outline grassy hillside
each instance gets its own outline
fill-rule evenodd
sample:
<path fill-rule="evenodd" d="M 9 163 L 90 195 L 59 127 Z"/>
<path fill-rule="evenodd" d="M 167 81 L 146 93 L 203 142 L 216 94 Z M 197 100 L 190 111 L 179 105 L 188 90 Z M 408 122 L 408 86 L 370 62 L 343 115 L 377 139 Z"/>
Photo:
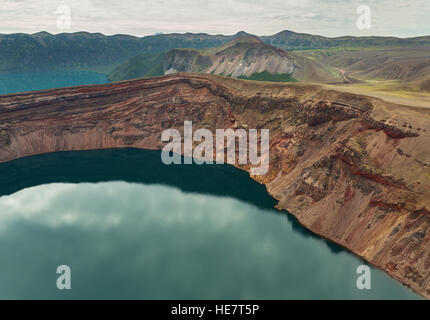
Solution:
<path fill-rule="evenodd" d="M 376 37 L 372 36 L 360 37 L 354 37 L 348 36 L 331 38 L 322 36 L 302 33 L 297 33 L 287 30 L 285 30 L 271 36 L 264 36 L 259 38 L 264 42 L 287 50 L 302 50 L 319 49 L 340 48 L 344 49 L 351 48 L 359 49 L 366 48 L 372 48 L 416 46 L 426 45 L 430 45 L 430 36 L 408 38 L 386 37 Z"/>
<path fill-rule="evenodd" d="M 259 73 L 255 73 L 248 77 L 244 76 L 240 76 L 237 78 L 242 79 L 260 81 L 281 82 L 297 82 L 297 80 L 290 74 L 272 74 L 266 71 L 264 71 Z"/>
<path fill-rule="evenodd" d="M 166 53 L 161 53 L 159 54 L 142 54 L 132 58 L 126 63 L 117 67 L 111 72 L 109 73 L 108 78 L 109 81 L 117 81 L 125 79 L 132 79 L 142 77 L 148 77 L 162 75 L 164 74 L 163 65 Z"/>
<path fill-rule="evenodd" d="M 131 58 L 139 54 L 155 54 L 167 51 L 174 48 L 207 48 L 222 45 L 235 37 L 233 36 L 215 36 L 204 34 L 174 34 L 150 36 L 141 38 L 127 35 L 120 35 L 106 36 L 99 33 L 92 33 L 82 32 L 53 35 L 45 32 L 34 34 L 20 34 L 0 35 L 0 50 L 1 54 L 0 65 L 0 72 L 48 71 L 53 70 L 91 70 L 106 73 Z"/>
<path fill-rule="evenodd" d="M 76 32 L 53 35 L 46 32 L 42 32 L 34 34 L 0 34 L 0 72 L 46 71 L 53 70 L 90 70 L 102 72 L 109 72 L 115 67 L 140 54 L 156 54 L 168 51 L 175 48 L 192 48 L 201 49 L 221 46 L 240 36 L 247 36 L 246 32 L 240 32 L 235 35 L 227 36 L 223 35 L 193 34 L 189 33 L 181 34 L 166 34 L 138 37 L 123 35 L 106 36 L 99 33 Z M 292 32 L 286 30 L 274 35 L 259 37 L 263 42 L 289 51 L 294 50 L 351 49 L 423 46 L 430 45 L 430 37 L 421 37 L 404 39 L 391 37 L 346 37 L 330 38 L 319 36 Z"/>
<path fill-rule="evenodd" d="M 346 50 L 336 49 L 310 50 L 304 50 L 296 53 L 313 60 L 317 61 L 323 65 L 347 76 L 350 81 L 358 83 L 369 84 L 388 89 L 397 90 L 403 89 L 421 91 L 430 91 L 430 45 L 416 47 L 380 48 L 350 49 Z"/>

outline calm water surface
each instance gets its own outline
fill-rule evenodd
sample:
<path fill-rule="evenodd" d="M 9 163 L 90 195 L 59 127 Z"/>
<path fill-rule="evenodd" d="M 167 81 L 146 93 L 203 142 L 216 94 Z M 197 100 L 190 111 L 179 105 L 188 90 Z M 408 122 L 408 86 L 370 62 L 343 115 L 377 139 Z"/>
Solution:
<path fill-rule="evenodd" d="M 228 166 L 214 165 L 199 166 L 191 165 L 166 166 L 161 163 L 159 152 L 130 149 L 77 152 L 63 152 L 31 157 L 0 165 L 0 299 L 31 298 L 91 299 L 97 298 L 176 299 L 417 299 L 416 295 L 380 271 L 372 268 L 372 289 L 361 291 L 356 288 L 356 270 L 363 262 L 350 253 L 315 236 L 299 226 L 292 217 L 272 209 L 276 202 L 267 194 L 264 187 L 249 179 L 246 173 Z M 72 290 L 62 292 L 56 288 L 56 267 L 64 264 L 70 266 L 72 273 Z"/>
<path fill-rule="evenodd" d="M 20 92 L 40 90 L 53 88 L 92 84 L 102 84 L 107 82 L 107 78 L 105 74 L 89 71 L 51 71 L 49 72 L 30 72 L 14 73 L 0 74 L 0 94 L 6 94 Z"/>

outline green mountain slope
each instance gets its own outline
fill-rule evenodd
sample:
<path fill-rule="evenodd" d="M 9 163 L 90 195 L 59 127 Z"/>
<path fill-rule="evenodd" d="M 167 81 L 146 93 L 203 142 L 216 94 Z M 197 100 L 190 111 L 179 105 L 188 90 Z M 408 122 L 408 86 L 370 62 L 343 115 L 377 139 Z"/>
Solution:
<path fill-rule="evenodd" d="M 142 77 L 147 77 L 160 75 L 164 74 L 163 63 L 166 53 L 160 53 L 158 54 L 142 54 L 132 58 L 126 63 L 116 68 L 110 73 L 108 77 L 110 81 L 114 81 L 126 79 L 132 79 Z"/>
<path fill-rule="evenodd" d="M 116 81 L 158 75 L 169 74 L 177 72 L 197 72 L 222 75 L 245 79 L 265 81 L 294 81 L 298 80 L 330 83 L 331 82 L 341 81 L 341 77 L 317 61 L 291 53 L 264 43 L 255 36 L 240 36 L 219 47 L 199 50 L 193 49 L 174 49 L 167 52 L 163 55 L 155 55 L 142 54 L 135 57 L 114 69 L 108 76 L 109 80 Z"/>
<path fill-rule="evenodd" d="M 370 36 L 362 37 L 357 37 L 347 36 L 330 38 L 322 36 L 302 33 L 298 33 L 286 30 L 271 36 L 264 36 L 259 38 L 264 42 L 287 50 L 302 50 L 317 49 L 340 48 L 353 48 L 360 49 L 364 48 L 391 47 L 417 46 L 426 45 L 430 45 L 430 36 L 417 37 L 411 38 L 383 37 Z"/>
<path fill-rule="evenodd" d="M 206 48 L 221 45 L 231 40 L 234 36 L 215 36 L 204 34 L 174 34 L 150 36 L 141 38 L 125 35 L 119 35 L 107 36 L 97 33 L 80 32 L 76 33 L 66 33 L 55 35 L 44 32 L 31 35 L 21 34 L 0 35 L 0 72 L 48 71 L 53 70 L 90 70 L 102 72 L 107 72 L 116 66 L 139 54 L 146 53 L 154 54 L 164 52 L 171 49 L 187 47 L 194 48 Z"/>
<path fill-rule="evenodd" d="M 242 79 L 260 81 L 281 82 L 297 82 L 297 80 L 290 74 L 281 74 L 275 73 L 277 74 L 272 74 L 266 71 L 264 71 L 259 73 L 255 73 L 248 77 L 246 76 L 240 76 L 237 78 Z"/>
<path fill-rule="evenodd" d="M 107 72 L 131 58 L 140 54 L 155 54 L 165 52 L 175 48 L 190 48 L 201 49 L 221 46 L 235 38 L 242 36 L 250 36 L 243 31 L 231 36 L 186 33 L 182 34 L 166 34 L 138 37 L 123 35 L 106 36 L 99 33 L 76 32 L 53 35 L 46 32 L 41 32 L 34 34 L 0 34 L 0 72 L 46 71 L 53 70 L 90 70 L 102 72 Z M 331 48 L 352 48 L 401 47 L 430 45 L 430 37 L 419 37 L 406 39 L 391 37 L 346 37 L 330 38 L 319 36 L 292 32 L 286 30 L 271 36 L 259 37 L 263 42 L 289 51 L 294 50 L 317 50 Z"/>

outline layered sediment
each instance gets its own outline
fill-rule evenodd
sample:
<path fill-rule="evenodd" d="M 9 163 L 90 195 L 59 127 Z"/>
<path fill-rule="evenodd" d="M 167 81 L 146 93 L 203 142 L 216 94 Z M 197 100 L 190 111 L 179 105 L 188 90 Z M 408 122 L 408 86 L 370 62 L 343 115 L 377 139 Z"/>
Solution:
<path fill-rule="evenodd" d="M 423 296 L 430 297 L 430 110 L 390 104 L 379 99 L 324 89 L 316 85 L 304 84 L 259 83 L 208 75 L 181 74 L 102 85 L 84 86 L 0 96 L 0 163 L 35 154 L 59 151 L 130 147 L 160 150 L 163 146 L 160 138 L 163 130 L 173 128 L 183 131 L 184 120 L 193 121 L 193 129 L 206 128 L 213 132 L 217 129 L 253 128 L 270 130 L 270 170 L 265 176 L 250 176 L 266 186 L 268 191 L 278 202 L 277 209 L 288 211 L 310 230 L 345 247 L 388 273 Z M 249 165 L 237 166 L 249 172 Z"/>

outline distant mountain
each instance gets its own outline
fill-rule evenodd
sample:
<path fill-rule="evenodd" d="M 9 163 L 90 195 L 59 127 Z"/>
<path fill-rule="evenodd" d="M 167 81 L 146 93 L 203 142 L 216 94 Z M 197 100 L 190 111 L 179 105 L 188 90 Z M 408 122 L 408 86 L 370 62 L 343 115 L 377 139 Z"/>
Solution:
<path fill-rule="evenodd" d="M 345 36 L 332 38 L 316 35 L 292 32 L 292 31 L 285 30 L 271 36 L 263 36 L 259 38 L 265 43 L 288 50 L 302 50 L 317 49 L 340 48 L 357 48 L 380 47 L 398 47 L 411 46 L 430 45 L 430 36 L 417 37 L 411 38 L 383 37 L 370 36 L 360 37 Z"/>
<path fill-rule="evenodd" d="M 255 36 L 238 36 L 222 46 L 208 49 L 175 49 L 159 54 L 141 54 L 114 69 L 108 76 L 109 80 L 114 81 L 182 72 L 196 72 L 229 76 L 237 78 L 274 81 L 295 81 L 295 77 L 301 80 L 307 80 L 306 75 L 312 70 L 316 73 L 324 73 L 324 69 L 316 62 L 264 43 Z M 320 77 L 321 81 L 329 79 L 335 82 L 331 74 L 327 73 Z"/>
<path fill-rule="evenodd" d="M 236 37 L 251 36 L 247 33 L 242 31 L 232 36 L 184 33 L 186 34 L 162 34 L 147 36 L 142 38 L 126 35 L 118 35 L 108 36 L 98 33 L 79 32 L 75 33 L 65 33 L 54 35 L 44 32 L 33 34 L 8 34 L 0 35 L 0 73 L 14 72 L 65 70 L 89 70 L 101 72 L 109 72 L 115 67 L 131 58 L 140 54 L 158 54 L 176 48 L 190 48 L 201 49 L 222 46 Z M 328 48 L 353 48 L 398 46 L 396 47 L 430 45 L 430 37 L 421 37 L 404 39 L 391 37 L 347 37 L 331 38 L 288 31 L 283 31 L 272 36 L 264 36 L 259 38 L 265 43 L 287 50 L 321 49 Z"/>
<path fill-rule="evenodd" d="M 175 48 L 207 48 L 222 45 L 237 36 L 232 36 L 197 34 L 162 34 L 140 38 L 127 35 L 120 35 L 106 36 L 99 33 L 92 33 L 82 32 L 53 35 L 46 32 L 41 32 L 32 35 L 20 34 L 0 35 L 0 72 L 15 72 L 61 70 L 89 70 L 103 72 L 107 72 L 132 57 L 142 53 L 158 53 Z"/>

